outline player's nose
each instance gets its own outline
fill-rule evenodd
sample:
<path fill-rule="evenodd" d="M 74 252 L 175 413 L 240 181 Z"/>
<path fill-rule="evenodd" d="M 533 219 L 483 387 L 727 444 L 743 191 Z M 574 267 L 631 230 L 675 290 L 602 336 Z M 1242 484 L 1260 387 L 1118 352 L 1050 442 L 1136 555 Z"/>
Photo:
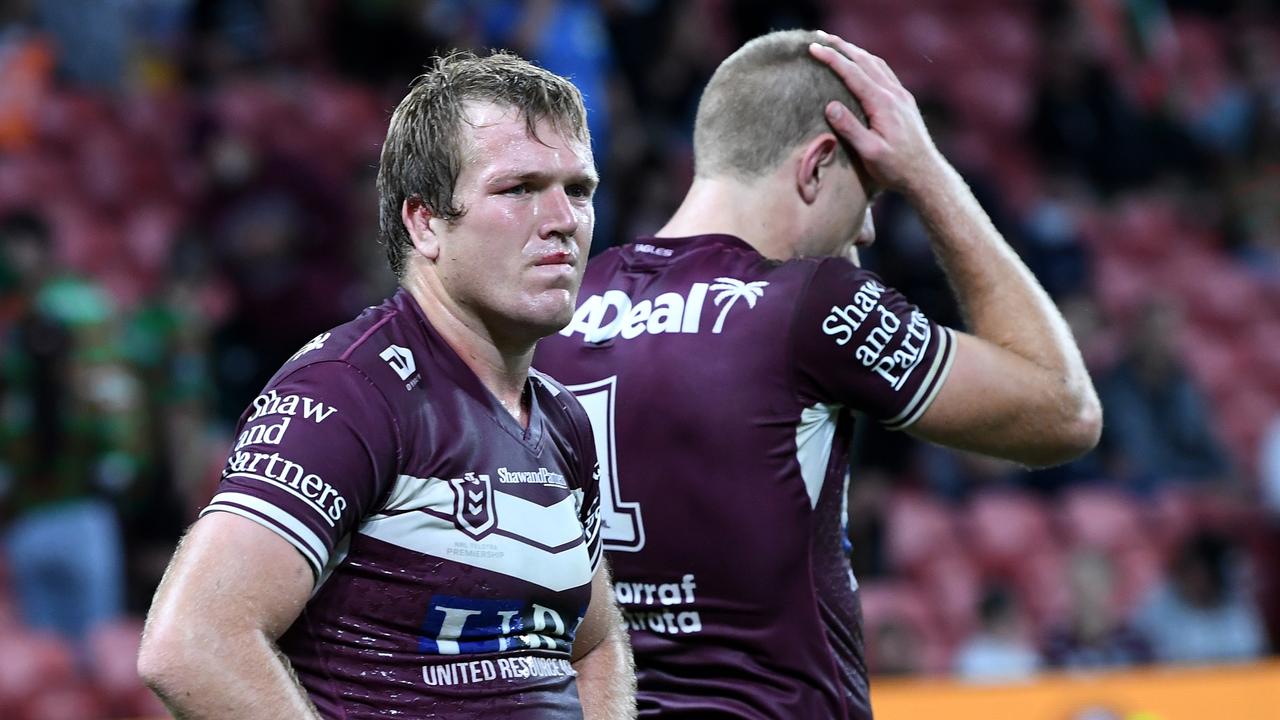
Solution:
<path fill-rule="evenodd" d="M 563 187 L 554 187 L 549 189 L 542 195 L 541 210 L 542 222 L 539 229 L 540 238 L 549 238 L 555 235 L 572 238 L 578 229 L 579 221 L 578 215 L 568 195 Z"/>

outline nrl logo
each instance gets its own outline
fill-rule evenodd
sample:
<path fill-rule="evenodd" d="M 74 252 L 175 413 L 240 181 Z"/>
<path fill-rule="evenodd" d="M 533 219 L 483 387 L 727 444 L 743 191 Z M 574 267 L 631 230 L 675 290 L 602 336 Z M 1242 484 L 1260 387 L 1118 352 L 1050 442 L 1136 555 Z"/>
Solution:
<path fill-rule="evenodd" d="M 489 475 L 466 472 L 463 478 L 452 478 L 449 482 L 454 494 L 454 522 L 458 528 L 474 539 L 479 540 L 491 532 L 496 526 L 496 515 L 493 492 Z"/>

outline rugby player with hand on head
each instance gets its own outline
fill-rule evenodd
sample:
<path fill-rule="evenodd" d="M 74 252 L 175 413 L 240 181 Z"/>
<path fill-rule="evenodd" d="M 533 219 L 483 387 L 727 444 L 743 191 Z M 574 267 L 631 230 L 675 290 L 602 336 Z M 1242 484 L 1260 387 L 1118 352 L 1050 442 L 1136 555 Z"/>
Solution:
<path fill-rule="evenodd" d="M 593 231 L 592 194 L 597 181 L 581 96 L 571 83 L 505 52 L 482 58 L 464 52 L 441 59 L 417 81 L 392 116 L 378 174 L 382 233 L 402 288 L 380 305 L 312 340 L 286 362 L 243 416 L 217 493 L 183 540 L 152 603 L 138 662 L 141 675 L 179 718 L 633 718 L 635 676 L 601 556 L 595 450 L 588 418 L 570 392 L 530 367 L 535 342 L 570 320 Z"/>
<path fill-rule="evenodd" d="M 817 32 L 784 31 L 753 39 L 720 65 L 701 97 L 694 131 L 695 179 L 678 211 L 655 235 L 606 252 L 591 261 L 571 324 L 541 343 L 534 363 L 577 393 L 593 422 L 602 470 L 602 519 L 619 602 L 632 633 L 642 717 L 714 719 L 870 718 L 871 713 L 857 595 L 841 528 L 855 415 L 938 443 L 1038 466 L 1068 461 L 1096 444 L 1102 422 L 1098 400 L 1068 326 L 1041 287 L 995 229 L 961 178 L 935 147 L 912 97 L 882 60 L 838 38 Z M 971 333 L 940 327 L 851 258 L 874 238 L 869 204 L 880 189 L 901 192 L 921 216 Z"/>

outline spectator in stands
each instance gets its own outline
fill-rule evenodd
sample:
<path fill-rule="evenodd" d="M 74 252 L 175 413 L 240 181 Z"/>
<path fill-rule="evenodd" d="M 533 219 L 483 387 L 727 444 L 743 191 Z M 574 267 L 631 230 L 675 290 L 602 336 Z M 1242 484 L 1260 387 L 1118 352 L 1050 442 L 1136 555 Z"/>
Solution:
<path fill-rule="evenodd" d="M 6 520 L 2 542 L 22 617 L 28 625 L 61 633 L 73 643 L 82 642 L 94 625 L 115 619 L 122 613 L 123 561 L 119 523 L 113 507 L 103 497 L 105 487 L 127 484 L 132 460 L 121 451 L 120 417 L 112 407 L 127 407 L 137 389 L 121 366 L 111 361 L 106 329 L 111 311 L 105 296 L 93 283 L 59 272 L 53 262 L 50 230 L 41 217 L 21 210 L 0 220 L 0 248 L 6 265 L 17 280 L 4 304 L 12 314 L 0 364 L 0 385 L 3 389 L 0 429 L 0 476 L 8 480 L 0 497 L 0 520 Z"/>
<path fill-rule="evenodd" d="M 1154 300 L 1140 309 L 1119 361 L 1098 384 L 1107 419 L 1102 445 L 1110 450 L 1116 474 L 1138 491 L 1149 491 L 1171 481 L 1197 481 L 1202 483 L 1227 480 L 1230 476 L 1228 461 L 1209 424 L 1207 403 L 1187 373 L 1179 357 L 1176 344 L 1180 328 L 1180 315 L 1171 303 Z"/>
<path fill-rule="evenodd" d="M 1071 556 L 1069 563 L 1069 581 L 1072 598 L 1072 608 L 1065 624 L 1050 630 L 1043 649 L 1046 666 L 1054 668 L 1079 669 L 1121 668 L 1149 662 L 1152 658 L 1150 646 L 1146 638 L 1133 628 L 1116 618 L 1113 610 L 1115 590 L 1112 564 L 1106 555 L 1092 550 L 1081 550 Z"/>
<path fill-rule="evenodd" d="M 981 600 L 979 608 L 980 628 L 958 650 L 953 663 L 956 674 L 962 679 L 977 681 L 1003 681 L 1027 679 L 1039 670 L 1042 661 L 1035 648 L 1026 640 L 1024 622 L 1016 597 L 1005 588 L 996 586 L 988 589 Z"/>
<path fill-rule="evenodd" d="M 1167 582 L 1154 591 L 1137 613 L 1135 622 L 1150 637 L 1156 658 L 1163 662 L 1186 663 L 1242 661 L 1258 658 L 1266 651 L 1265 633 L 1257 607 L 1241 586 L 1235 567 L 1233 546 L 1225 537 L 1205 532 L 1189 537 L 1174 556 Z"/>

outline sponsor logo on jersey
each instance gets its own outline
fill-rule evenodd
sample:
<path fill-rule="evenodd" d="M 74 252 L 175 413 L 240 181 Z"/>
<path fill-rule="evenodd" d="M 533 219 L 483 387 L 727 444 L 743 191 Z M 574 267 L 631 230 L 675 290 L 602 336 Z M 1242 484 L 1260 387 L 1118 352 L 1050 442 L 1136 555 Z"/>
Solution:
<path fill-rule="evenodd" d="M 540 466 L 536 471 L 513 471 L 501 466 L 497 471 L 498 482 L 505 484 L 527 484 L 550 485 L 560 487 L 567 487 L 567 483 L 563 474 L 552 471 Z"/>
<path fill-rule="evenodd" d="M 416 372 L 416 362 L 410 350 L 392 343 L 380 353 L 379 357 L 385 361 L 397 374 L 401 380 L 406 380 Z"/>
<path fill-rule="evenodd" d="M 490 475 L 467 472 L 464 477 L 451 479 L 449 483 L 454 493 L 454 512 L 453 517 L 455 526 L 474 539 L 478 540 L 489 534 L 496 526 L 497 521 L 494 497 Z"/>
<path fill-rule="evenodd" d="M 896 390 L 901 388 L 922 359 L 931 335 L 931 328 L 926 317 L 916 309 L 912 311 L 909 322 L 904 325 L 903 320 L 882 304 L 882 299 L 887 287 L 873 280 L 867 280 L 855 292 L 850 303 L 843 306 L 833 306 L 822 322 L 823 333 L 833 337 L 838 346 L 846 346 L 866 326 L 865 337 L 854 347 L 854 356 L 864 366 L 876 373 Z M 903 337 L 895 343 L 900 332 Z"/>
<path fill-rule="evenodd" d="M 255 398 L 251 406 L 254 410 L 245 422 L 246 426 L 237 438 L 234 449 L 239 450 L 250 445 L 280 445 L 293 419 L 301 412 L 302 417 L 318 424 L 323 422 L 336 412 L 336 408 L 304 396 L 294 395 L 280 395 L 276 390 L 272 390 Z M 269 417 L 282 417 L 279 423 L 264 423 L 253 425 L 256 421 Z"/>
<path fill-rule="evenodd" d="M 281 395 L 274 389 L 263 395 L 259 395 L 252 403 L 253 412 L 245 422 L 251 423 L 268 416 L 282 415 L 292 417 L 296 417 L 301 405 L 302 417 L 309 419 L 318 424 L 323 422 L 331 415 L 336 412 L 336 408 L 314 400 L 308 397 L 297 395 Z"/>
<path fill-rule="evenodd" d="M 423 682 L 430 686 L 466 685 L 498 679 L 511 680 L 551 677 L 570 677 L 576 674 L 569 660 L 562 658 L 549 658 L 534 656 L 517 656 L 508 658 L 487 659 L 423 666 Z"/>
<path fill-rule="evenodd" d="M 690 573 L 682 576 L 679 582 L 663 583 L 634 582 L 615 578 L 614 583 L 615 598 L 629 627 L 634 630 L 645 630 L 666 634 L 682 634 L 702 631 L 702 624 L 698 611 L 689 607 L 695 603 L 696 577 Z"/>
<path fill-rule="evenodd" d="M 315 474 L 309 473 L 302 465 L 281 457 L 278 453 L 235 451 L 229 459 L 225 477 L 241 477 L 265 482 L 285 490 L 303 501 L 323 517 L 330 526 L 340 519 L 349 502 L 331 485 Z"/>
<path fill-rule="evenodd" d="M 599 343 L 617 337 L 632 339 L 644 334 L 656 335 L 669 333 L 696 334 L 702 331 L 702 317 L 708 292 L 714 293 L 712 303 L 719 311 L 710 329 L 711 334 L 720 334 L 731 310 L 742 303 L 753 309 L 769 284 L 764 281 L 745 282 L 732 277 L 719 277 L 712 283 L 694 283 L 686 293 L 666 292 L 654 298 L 633 302 L 632 298 L 620 290 L 611 290 L 586 298 L 577 309 L 571 323 L 559 333 L 567 338 L 580 332 L 587 343 Z"/>
<path fill-rule="evenodd" d="M 418 645 L 419 652 L 433 655 L 484 654 L 516 650 L 535 649 L 569 652 L 580 617 L 574 617 L 571 624 L 555 609 L 527 601 L 453 596 L 434 596 L 429 604 Z"/>
<path fill-rule="evenodd" d="M 294 355 L 290 357 L 288 362 L 293 362 L 308 352 L 322 348 L 325 342 L 330 336 L 331 332 L 325 332 L 316 336 L 301 347 Z"/>

